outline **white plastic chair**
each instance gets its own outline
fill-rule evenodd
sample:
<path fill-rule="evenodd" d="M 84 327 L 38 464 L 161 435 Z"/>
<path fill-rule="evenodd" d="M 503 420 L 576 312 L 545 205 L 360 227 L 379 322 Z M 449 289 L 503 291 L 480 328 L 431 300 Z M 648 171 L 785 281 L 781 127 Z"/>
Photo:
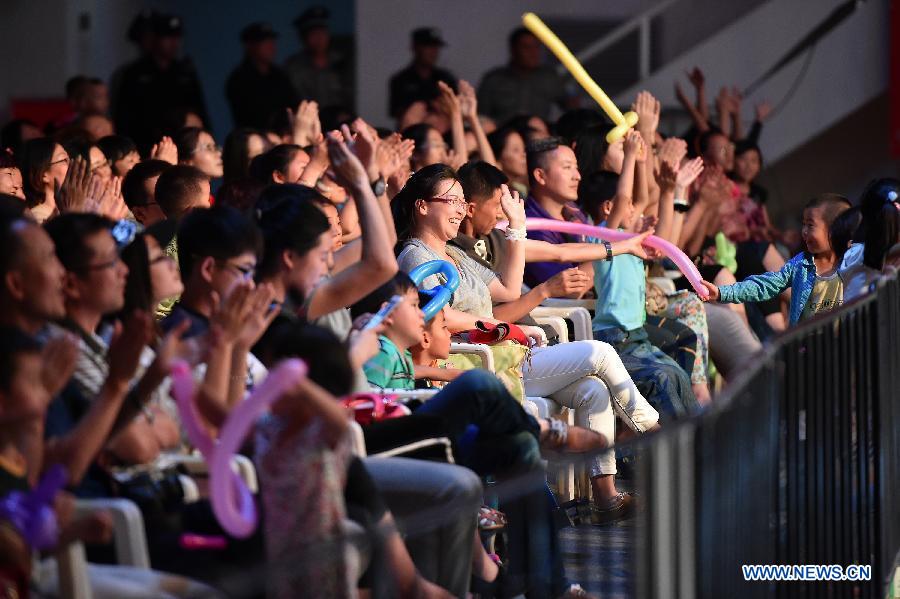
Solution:
<path fill-rule="evenodd" d="M 150 569 L 149 553 L 142 515 L 138 507 L 130 500 L 117 498 L 104 499 L 76 500 L 76 515 L 84 515 L 100 511 L 106 511 L 111 515 L 113 523 L 113 541 L 118 565 L 125 565 L 145 569 Z M 88 574 L 86 555 L 83 544 L 79 542 L 70 544 L 56 554 L 59 573 L 59 594 L 64 599 L 92 599 L 93 595 Z"/>

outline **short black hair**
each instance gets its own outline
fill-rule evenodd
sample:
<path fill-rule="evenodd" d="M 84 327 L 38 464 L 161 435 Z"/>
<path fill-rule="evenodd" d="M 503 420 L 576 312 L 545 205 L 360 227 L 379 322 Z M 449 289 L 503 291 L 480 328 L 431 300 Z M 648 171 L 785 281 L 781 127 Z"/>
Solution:
<path fill-rule="evenodd" d="M 22 354 L 39 354 L 42 346 L 39 341 L 30 335 L 15 327 L 3 326 L 0 329 L 0 390 L 5 392 L 10 390 L 18 366 L 17 361 Z"/>
<path fill-rule="evenodd" d="M 198 208 L 187 213 L 180 223 L 177 235 L 179 266 L 183 278 L 187 279 L 191 274 L 195 264 L 207 257 L 212 257 L 218 260 L 226 260 L 250 252 L 258 257 L 261 251 L 262 241 L 259 229 L 253 222 L 234 208 L 217 205 L 211 208 Z"/>
<path fill-rule="evenodd" d="M 595 172 L 601 170 L 604 160 L 609 148 L 609 144 L 606 140 L 606 136 L 609 126 L 602 124 L 595 124 L 584 129 L 575 135 L 573 149 L 582 179 Z"/>
<path fill-rule="evenodd" d="M 600 208 L 604 202 L 615 198 L 617 191 L 619 175 L 609 171 L 596 171 L 586 176 L 579 182 L 578 193 L 578 204 L 585 213 L 594 218 L 600 213 Z"/>
<path fill-rule="evenodd" d="M 24 142 L 22 138 L 22 131 L 25 126 L 31 126 L 36 129 L 40 129 L 36 123 L 28 119 L 14 119 L 5 124 L 0 131 L 0 149 L 10 149 L 14 154 L 18 154 L 20 148 Z"/>
<path fill-rule="evenodd" d="M 189 204 L 192 199 L 203 190 L 202 183 L 209 180 L 208 176 L 195 167 L 183 164 L 171 166 L 163 171 L 158 178 L 155 189 L 155 199 L 164 213 L 169 218 L 176 218 Z"/>
<path fill-rule="evenodd" d="M 826 226 L 830 228 L 835 219 L 843 212 L 851 207 L 852 203 L 844 196 L 834 193 L 821 193 L 809 200 L 804 207 L 804 211 L 817 208 L 823 208 L 823 216 Z"/>
<path fill-rule="evenodd" d="M 408 274 L 402 271 L 398 271 L 390 280 L 354 304 L 350 307 L 351 315 L 354 319 L 363 314 L 369 313 L 374 314 L 380 309 L 383 303 L 388 301 L 395 295 L 405 294 L 410 290 L 416 290 L 417 287 Z"/>
<path fill-rule="evenodd" d="M 548 159 L 550 154 L 559 148 L 560 146 L 565 145 L 563 140 L 558 137 L 550 137 L 529 141 L 526 146 L 526 156 L 529 182 L 529 186 L 533 187 L 536 182 L 534 179 L 534 170 L 538 168 L 546 169 Z"/>
<path fill-rule="evenodd" d="M 58 258 L 67 271 L 78 273 L 83 272 L 93 256 L 92 250 L 86 243 L 87 238 L 104 231 L 110 234 L 114 223 L 109 219 L 94 213 L 66 213 L 50 220 L 43 226 L 55 244 L 56 254 Z"/>
<path fill-rule="evenodd" d="M 250 163 L 249 168 L 250 176 L 264 184 L 270 184 L 274 182 L 273 175 L 276 172 L 286 173 L 288 166 L 298 152 L 302 150 L 301 146 L 294 144 L 280 144 L 273 147 L 267 151 L 255 157 Z"/>
<path fill-rule="evenodd" d="M 490 198 L 501 185 L 508 183 L 509 179 L 500 169 L 484 161 L 473 161 L 465 164 L 457 170 L 457 175 L 463 189 L 467 202 L 480 202 Z"/>
<path fill-rule="evenodd" d="M 331 229 L 327 218 L 316 204 L 324 199 L 318 191 L 306 186 L 295 184 L 273 184 L 264 190 L 256 206 L 256 219 L 265 239 L 263 254 L 257 268 L 257 276 L 262 279 L 273 276 L 278 272 L 282 252 L 289 249 L 301 255 L 305 255 L 317 245 L 321 235 Z"/>
<path fill-rule="evenodd" d="M 97 141 L 97 145 L 111 164 L 126 157 L 129 154 L 137 151 L 137 147 L 132 139 L 126 136 L 120 135 L 111 135 L 102 138 Z"/>
<path fill-rule="evenodd" d="M 129 208 L 144 206 L 148 205 L 151 199 L 145 190 L 144 183 L 148 180 L 154 177 L 160 176 L 167 170 L 174 166 L 163 160 L 151 159 L 137 163 L 125 176 L 122 183 L 122 193 L 124 201 Z"/>

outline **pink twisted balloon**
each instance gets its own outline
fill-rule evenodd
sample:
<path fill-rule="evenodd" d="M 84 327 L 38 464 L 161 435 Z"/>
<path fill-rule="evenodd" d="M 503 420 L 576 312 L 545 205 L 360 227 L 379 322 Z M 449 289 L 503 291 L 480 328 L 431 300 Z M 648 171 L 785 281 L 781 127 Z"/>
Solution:
<path fill-rule="evenodd" d="M 231 468 L 231 458 L 237 452 L 250 429 L 269 405 L 307 376 L 307 368 L 304 362 L 297 358 L 281 362 L 252 393 L 232 411 L 220 432 L 218 440 L 213 440 L 201 424 L 194 403 L 194 382 L 188 363 L 178 362 L 172 367 L 172 392 L 177 402 L 181 418 L 190 441 L 201 451 L 209 464 L 210 496 L 214 512 L 222 527 L 231 535 L 240 538 L 251 536 L 257 525 L 258 515 L 252 495 L 244 482 Z"/>
<path fill-rule="evenodd" d="M 613 242 L 627 240 L 636 234 L 582 223 L 539 218 L 527 218 L 525 222 L 527 230 L 538 230 L 559 232 L 577 235 L 583 235 L 607 240 Z M 691 284 L 698 295 L 704 299 L 708 298 L 709 292 L 702 284 L 702 278 L 696 266 L 682 250 L 673 244 L 661 238 L 654 236 L 649 236 L 642 244 L 659 251 L 673 261 Z M 508 223 L 500 221 L 496 228 L 505 228 Z"/>

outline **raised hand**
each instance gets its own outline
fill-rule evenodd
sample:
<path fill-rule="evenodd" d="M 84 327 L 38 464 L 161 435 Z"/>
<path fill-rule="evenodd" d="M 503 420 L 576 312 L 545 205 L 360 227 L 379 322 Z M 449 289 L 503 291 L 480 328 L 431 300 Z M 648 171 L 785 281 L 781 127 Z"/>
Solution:
<path fill-rule="evenodd" d="M 57 206 L 61 213 L 70 212 L 81 212 L 85 211 L 88 198 L 88 192 L 91 181 L 90 164 L 80 156 L 76 156 L 70 162 L 65 176 L 55 196 Z"/>
<path fill-rule="evenodd" d="M 516 190 L 510 191 L 509 187 L 505 184 L 501 184 L 501 207 L 508 221 L 511 228 L 520 229 L 525 226 L 525 214 L 524 201 Z"/>
<path fill-rule="evenodd" d="M 447 160 L 449 165 L 454 169 L 459 169 L 462 165 L 466 163 L 467 157 L 463 154 L 458 153 L 453 149 L 449 149 L 447 152 Z"/>
<path fill-rule="evenodd" d="M 322 133 L 318 105 L 315 101 L 307 101 L 305 100 L 300 102 L 296 110 L 287 109 L 288 116 L 291 126 L 293 142 L 303 147 L 316 143 Z"/>
<path fill-rule="evenodd" d="M 639 118 L 637 125 L 638 130 L 648 139 L 654 134 L 657 129 L 659 123 L 661 107 L 660 103 L 649 91 L 641 91 L 637 96 L 636 100 L 632 105 L 632 110 L 636 112 Z"/>
<path fill-rule="evenodd" d="M 356 135 L 354 142 L 354 151 L 363 166 L 366 170 L 370 182 L 376 180 L 381 174 L 379 170 L 377 157 L 379 148 L 381 141 L 374 130 L 361 118 L 358 118 L 353 121 L 352 125 L 353 131 Z"/>
<path fill-rule="evenodd" d="M 120 384 L 127 384 L 134 376 L 139 364 L 140 357 L 145 347 L 149 344 L 153 337 L 153 320 L 150 314 L 141 310 L 137 310 L 125 318 L 123 325 L 118 322 L 107 354 L 109 359 L 108 380 Z"/>
<path fill-rule="evenodd" d="M 459 91 L 458 95 L 462 116 L 468 120 L 472 121 L 478 118 L 477 105 L 477 97 L 474 87 L 468 81 L 460 80 L 458 84 Z"/>
<path fill-rule="evenodd" d="M 658 154 L 660 161 L 668 161 L 674 165 L 680 165 L 687 152 L 687 142 L 682 139 L 674 137 L 668 137 L 660 144 Z"/>
<path fill-rule="evenodd" d="M 167 376 L 171 371 L 172 365 L 176 359 L 185 358 L 191 353 L 191 341 L 183 339 L 184 334 L 187 332 L 191 325 L 191 319 L 185 318 L 175 325 L 164 337 L 158 346 L 154 360 L 148 370 L 153 372 L 160 376 Z"/>
<path fill-rule="evenodd" d="M 705 77 L 703 72 L 699 67 L 695 66 L 691 71 L 686 72 L 687 77 L 695 88 L 698 88 L 703 86 L 705 82 Z"/>
<path fill-rule="evenodd" d="M 409 139 L 403 139 L 398 133 L 394 133 L 387 138 L 381 141 L 376 152 L 376 158 L 380 174 L 387 180 L 391 178 L 399 169 L 408 164 L 409 159 L 414 151 L 415 145 L 414 141 Z"/>
<path fill-rule="evenodd" d="M 674 163 L 670 160 L 661 158 L 659 162 L 659 170 L 656 176 L 657 182 L 662 191 L 673 191 L 676 186 L 677 177 L 679 169 L 678 163 Z"/>
<path fill-rule="evenodd" d="M 346 140 L 353 140 L 348 127 L 343 125 L 343 136 L 336 131 L 329 132 L 327 138 L 328 152 L 335 178 L 338 184 L 348 189 L 358 189 L 369 184 L 369 178 L 365 168 L 356 155 L 349 147 Z"/>
<path fill-rule="evenodd" d="M 161 140 L 156 144 L 153 145 L 150 154 L 150 158 L 164 161 L 174 165 L 178 163 L 178 156 L 177 147 L 171 137 L 167 136 L 163 136 Z"/>
<path fill-rule="evenodd" d="M 772 106 L 768 100 L 765 100 L 755 105 L 755 112 L 756 120 L 761 123 L 768 119 L 771 114 L 772 110 Z"/>
<path fill-rule="evenodd" d="M 697 157 L 685 163 L 678 169 L 676 180 L 676 197 L 683 198 L 684 196 L 677 193 L 678 189 L 683 192 L 691 186 L 691 185 L 703 171 L 704 166 L 702 157 Z"/>
<path fill-rule="evenodd" d="M 626 158 L 634 156 L 633 157 L 638 160 L 642 159 L 644 144 L 643 138 L 640 133 L 634 130 L 630 130 L 626 135 L 623 146 L 624 154 Z"/>
<path fill-rule="evenodd" d="M 449 85 L 442 81 L 438 81 L 437 86 L 440 94 L 437 100 L 437 106 L 440 111 L 451 119 L 454 117 L 462 114 L 460 100 Z"/>
<path fill-rule="evenodd" d="M 243 320 L 243 326 L 237 342 L 238 346 L 249 349 L 258 341 L 280 311 L 280 309 L 271 307 L 275 296 L 275 291 L 271 284 L 266 283 L 258 286 L 248 295 L 249 308 L 247 317 Z"/>

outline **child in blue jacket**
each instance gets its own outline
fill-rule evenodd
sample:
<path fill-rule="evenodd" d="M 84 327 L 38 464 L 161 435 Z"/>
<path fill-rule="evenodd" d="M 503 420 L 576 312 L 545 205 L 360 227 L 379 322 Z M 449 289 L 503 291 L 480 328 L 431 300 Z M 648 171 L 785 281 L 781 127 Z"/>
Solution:
<path fill-rule="evenodd" d="M 780 271 L 751 276 L 735 284 L 719 287 L 707 281 L 702 281 L 710 292 L 709 300 L 731 303 L 758 302 L 774 298 L 787 289 L 792 288 L 790 311 L 790 325 L 841 306 L 843 302 L 843 281 L 838 270 L 838 260 L 829 236 L 831 225 L 840 214 L 851 207 L 848 199 L 836 194 L 821 194 L 808 202 L 803 211 L 802 236 L 807 250 L 791 258 Z"/>

